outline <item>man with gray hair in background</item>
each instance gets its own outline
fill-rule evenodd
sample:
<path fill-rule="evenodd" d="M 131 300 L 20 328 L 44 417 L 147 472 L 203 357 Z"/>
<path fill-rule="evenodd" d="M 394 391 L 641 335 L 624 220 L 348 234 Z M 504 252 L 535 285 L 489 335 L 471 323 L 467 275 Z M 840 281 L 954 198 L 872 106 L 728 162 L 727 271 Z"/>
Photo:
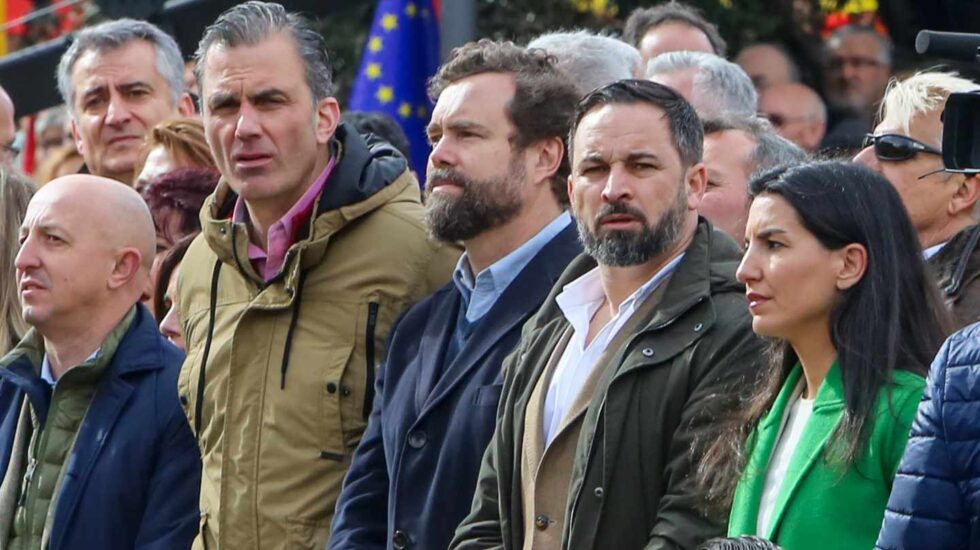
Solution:
<path fill-rule="evenodd" d="M 647 79 L 673 88 L 690 102 L 701 119 L 723 116 L 750 117 L 756 114 L 758 102 L 758 95 L 749 76 L 739 66 L 716 55 L 690 51 L 663 53 L 649 62 L 646 68 Z"/>
<path fill-rule="evenodd" d="M 744 246 L 744 232 L 748 209 L 748 183 L 755 175 L 778 166 L 803 162 L 806 158 L 806 153 L 792 142 L 778 135 L 769 123 L 762 118 L 754 117 L 720 117 L 704 121 L 704 160 L 707 171 L 707 186 L 698 212 L 734 239 L 740 247 Z"/>
<path fill-rule="evenodd" d="M 328 539 L 335 506 L 353 452 L 363 434 L 374 399 L 375 374 L 391 325 L 400 312 L 448 281 L 459 254 L 427 240 L 419 187 L 404 158 L 389 143 L 362 137 L 352 126 L 342 122 L 323 36 L 307 20 L 275 3 L 251 1 L 226 10 L 205 32 L 196 55 L 205 135 L 223 178 L 202 209 L 202 234 L 191 244 L 182 263 L 177 285 L 183 333 L 188 352 L 177 387 L 202 452 L 201 525 L 195 548 L 264 549 L 323 549 Z"/>
<path fill-rule="evenodd" d="M 71 129 L 78 150 L 85 159 L 85 171 L 131 185 L 138 153 L 147 132 L 159 122 L 177 116 L 188 116 L 194 113 L 192 101 L 183 86 L 183 61 L 175 40 L 151 23 L 129 19 L 119 19 L 84 29 L 75 34 L 71 45 L 61 58 L 57 70 L 58 88 L 71 116 Z"/>
<path fill-rule="evenodd" d="M 642 69 L 640 54 L 633 46 L 614 38 L 595 34 L 587 30 L 546 33 L 534 39 L 526 45 L 528 49 L 542 49 L 555 59 L 557 67 L 571 77 L 581 97 L 599 87 L 619 80 L 632 78 Z"/>

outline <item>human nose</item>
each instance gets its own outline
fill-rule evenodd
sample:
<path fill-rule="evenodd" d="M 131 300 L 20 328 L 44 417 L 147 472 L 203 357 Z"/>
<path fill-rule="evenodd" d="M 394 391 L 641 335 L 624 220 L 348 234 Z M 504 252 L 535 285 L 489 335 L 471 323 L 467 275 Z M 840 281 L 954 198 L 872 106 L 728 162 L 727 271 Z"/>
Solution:
<path fill-rule="evenodd" d="M 235 131 L 235 137 L 240 140 L 245 140 L 258 135 L 260 132 L 260 126 L 257 113 L 247 102 L 243 102 L 240 108 Z"/>
<path fill-rule="evenodd" d="M 602 198 L 607 202 L 615 202 L 633 197 L 632 186 L 628 175 L 622 167 L 618 165 L 614 165 L 609 169 L 607 177 L 602 193 Z"/>
<path fill-rule="evenodd" d="M 16 270 L 22 272 L 37 266 L 38 262 L 37 256 L 34 252 L 33 242 L 29 237 L 21 244 L 15 259 L 14 265 Z"/>
<path fill-rule="evenodd" d="M 433 144 L 428 163 L 434 167 L 443 167 L 456 165 L 458 160 L 455 149 L 450 144 L 448 139 L 442 138 Z"/>
<path fill-rule="evenodd" d="M 180 329 L 179 314 L 177 304 L 173 303 L 162 320 L 159 327 L 161 333 L 172 342 L 174 342 L 182 339 L 182 335 Z"/>
<path fill-rule="evenodd" d="M 853 162 L 861 164 L 877 172 L 881 172 L 880 168 L 881 168 L 880 162 L 874 152 L 874 145 L 869 145 L 861 150 L 853 159 Z"/>
<path fill-rule="evenodd" d="M 754 248 L 751 244 L 747 249 L 736 271 L 736 279 L 743 284 L 747 284 L 750 282 L 759 280 L 761 276 L 761 270 L 758 264 L 757 255 Z"/>
<path fill-rule="evenodd" d="M 119 126 L 126 123 L 131 119 L 132 115 L 131 111 L 121 97 L 114 97 L 110 99 L 107 109 L 105 119 L 105 124 L 113 126 Z"/>

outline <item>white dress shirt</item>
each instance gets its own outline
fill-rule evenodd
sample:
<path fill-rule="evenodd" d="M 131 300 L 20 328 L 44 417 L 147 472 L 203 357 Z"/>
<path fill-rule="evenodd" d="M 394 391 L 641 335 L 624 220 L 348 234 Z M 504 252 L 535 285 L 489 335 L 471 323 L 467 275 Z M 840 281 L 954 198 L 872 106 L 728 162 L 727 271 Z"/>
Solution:
<path fill-rule="evenodd" d="M 683 257 L 683 253 L 669 262 L 648 281 L 626 299 L 619 307 L 617 312 L 595 336 L 587 347 L 585 343 L 591 320 L 605 301 L 605 293 L 602 286 L 598 267 L 563 287 L 562 291 L 556 298 L 556 302 L 573 329 L 573 333 L 557 364 L 546 395 L 543 418 L 543 426 L 546 445 L 551 443 L 568 411 L 600 357 L 616 335 L 646 298 L 672 273 Z"/>
<path fill-rule="evenodd" d="M 781 492 L 783 483 L 787 475 L 789 465 L 798 446 L 807 423 L 812 413 L 814 400 L 802 399 L 802 385 L 796 390 L 792 403 L 787 409 L 776 445 L 766 472 L 757 520 L 756 533 L 763 536 L 768 532 L 777 500 Z"/>

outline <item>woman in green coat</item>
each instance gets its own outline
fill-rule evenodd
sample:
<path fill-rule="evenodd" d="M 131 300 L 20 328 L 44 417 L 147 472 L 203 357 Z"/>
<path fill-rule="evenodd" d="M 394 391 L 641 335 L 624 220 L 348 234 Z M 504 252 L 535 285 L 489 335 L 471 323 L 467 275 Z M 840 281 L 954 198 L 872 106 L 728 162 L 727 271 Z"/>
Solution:
<path fill-rule="evenodd" d="M 917 237 L 896 191 L 883 177 L 855 164 L 820 162 L 768 173 L 750 183 L 751 206 L 746 231 L 746 251 L 736 277 L 745 284 L 756 333 L 775 340 L 772 367 L 754 388 L 739 416 L 708 450 L 698 475 L 710 501 L 724 508 L 730 503 L 729 536 L 760 535 L 788 550 L 873 549 L 893 481 L 923 388 L 928 365 L 947 333 L 946 314 L 936 288 L 926 271 Z"/>

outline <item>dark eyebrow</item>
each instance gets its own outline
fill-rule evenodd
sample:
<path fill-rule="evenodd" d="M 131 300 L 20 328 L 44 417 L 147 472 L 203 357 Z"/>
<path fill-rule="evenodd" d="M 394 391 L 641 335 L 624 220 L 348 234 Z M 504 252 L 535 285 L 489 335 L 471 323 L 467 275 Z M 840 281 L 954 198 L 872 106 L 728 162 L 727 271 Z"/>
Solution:
<path fill-rule="evenodd" d="M 446 124 L 446 127 L 451 130 L 458 131 L 471 130 L 487 131 L 486 127 L 476 122 L 463 120 L 453 121 Z"/>
<path fill-rule="evenodd" d="M 777 234 L 785 234 L 787 230 L 777 227 L 772 227 L 759 232 L 756 238 L 765 239 Z"/>
<path fill-rule="evenodd" d="M 238 103 L 238 98 L 236 94 L 225 91 L 217 91 L 210 96 L 207 103 L 208 107 L 212 110 L 234 103 Z"/>
<path fill-rule="evenodd" d="M 626 158 L 627 162 L 634 162 L 642 160 L 650 160 L 656 163 L 660 164 L 660 158 L 656 154 L 648 152 L 634 152 L 628 154 Z"/>
<path fill-rule="evenodd" d="M 127 90 L 139 87 L 145 87 L 152 88 L 152 84 L 148 82 L 135 80 L 136 81 L 132 81 L 124 82 L 118 85 L 118 88 L 122 90 Z"/>
<path fill-rule="evenodd" d="M 249 94 L 249 100 L 253 103 L 277 99 L 283 99 L 288 97 L 288 94 L 281 90 L 276 88 L 271 88 L 269 89 L 265 89 Z"/>
<path fill-rule="evenodd" d="M 82 100 L 84 101 L 91 97 L 106 94 L 108 89 L 105 84 L 100 84 L 84 90 L 81 96 Z"/>

